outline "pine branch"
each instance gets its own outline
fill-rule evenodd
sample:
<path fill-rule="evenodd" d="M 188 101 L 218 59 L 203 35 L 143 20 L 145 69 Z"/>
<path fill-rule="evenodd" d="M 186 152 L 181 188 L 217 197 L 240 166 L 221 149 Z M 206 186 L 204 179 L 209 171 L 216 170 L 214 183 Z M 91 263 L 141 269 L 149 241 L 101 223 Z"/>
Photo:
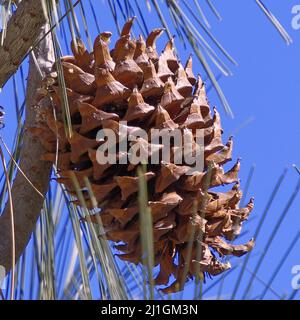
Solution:
<path fill-rule="evenodd" d="M 35 103 L 36 91 L 41 83 L 41 78 L 40 71 L 44 74 L 49 73 L 54 62 L 54 55 L 51 36 L 49 33 L 38 45 L 34 51 L 36 61 L 35 63 L 33 56 L 30 56 L 29 67 L 29 74 L 27 83 L 26 102 L 26 118 L 20 157 L 20 167 L 26 176 L 37 189 L 44 195 L 46 194 L 48 187 L 51 169 L 51 164 L 40 160 L 44 150 L 38 139 L 29 132 L 28 128 L 36 126 L 36 112 L 34 107 Z M 12 192 L 15 226 L 16 262 L 22 254 L 29 240 L 43 205 L 44 198 L 31 186 L 20 171 L 18 171 L 12 187 Z M 11 268 L 11 245 L 12 241 L 11 237 L 10 216 L 9 206 L 7 204 L 3 214 L 0 218 L 0 265 L 4 266 L 7 273 Z M 37 32 L 42 38 L 48 29 L 45 25 L 37 30 Z M 37 61 L 39 68 L 35 66 Z"/>
<path fill-rule="evenodd" d="M 46 20 L 42 9 L 41 0 L 27 0 L 20 3 L 16 11 L 8 22 L 5 39 L 4 38 L 3 46 L 0 46 L 0 88 L 2 88 L 7 81 L 16 71 L 28 52 L 35 42 L 40 33 L 40 28 L 45 24 Z"/>

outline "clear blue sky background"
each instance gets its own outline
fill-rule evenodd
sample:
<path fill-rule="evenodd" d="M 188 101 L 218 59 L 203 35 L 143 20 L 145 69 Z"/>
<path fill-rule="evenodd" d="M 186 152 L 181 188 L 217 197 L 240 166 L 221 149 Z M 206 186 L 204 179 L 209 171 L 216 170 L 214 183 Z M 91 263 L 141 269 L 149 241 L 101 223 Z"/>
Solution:
<path fill-rule="evenodd" d="M 212 105 L 217 106 L 223 118 L 224 140 L 233 133 L 235 137 L 234 157 L 242 157 L 241 179 L 244 186 L 251 166 L 255 164 L 255 171 L 248 195 L 255 196 L 255 209 L 252 215 L 253 219 L 244 228 L 249 231 L 238 242 L 248 241 L 253 235 L 275 183 L 285 167 L 290 168 L 277 198 L 272 206 L 262 231 L 259 237 L 248 267 L 253 269 L 266 244 L 267 239 L 280 216 L 297 183 L 299 176 L 291 166 L 294 163 L 300 165 L 299 141 L 300 135 L 300 31 L 293 30 L 291 26 L 291 10 L 294 5 L 300 4 L 300 0 L 264 0 L 266 4 L 283 24 L 294 40 L 292 45 L 287 47 L 277 32 L 257 6 L 254 1 L 233 0 L 221 1 L 214 0 L 215 4 L 222 16 L 222 22 L 218 22 L 209 9 L 204 6 L 214 34 L 239 63 L 238 67 L 232 67 L 234 75 L 228 78 L 222 77 L 220 83 L 229 101 L 235 115 L 234 119 L 229 118 L 223 110 L 214 90 L 209 90 L 209 99 Z M 298 196 L 270 247 L 263 266 L 257 276 L 267 283 L 272 272 L 295 235 L 300 229 L 300 197 Z M 294 265 L 300 265 L 299 242 L 286 260 L 272 286 L 278 294 L 292 293 L 291 283 L 292 277 L 291 270 Z M 11 80 L 0 95 L 0 103 L 6 110 L 6 126 L 2 131 L 3 138 L 11 143 L 15 125 L 14 101 Z M 116 36 L 116 31 L 109 9 L 99 1 L 94 1 L 100 17 L 99 22 L 101 30 L 113 30 Z M 240 270 L 239 268 L 226 278 L 222 292 L 224 298 L 230 298 L 230 294 Z M 155 12 L 144 12 L 150 27 L 161 26 Z M 264 286 L 256 278 L 251 293 L 252 298 L 260 294 Z M 191 49 L 184 50 L 177 39 L 180 57 L 185 61 Z M 246 272 L 238 296 L 242 293 L 250 273 Z M 205 297 L 215 297 L 220 287 L 216 286 Z M 193 286 L 189 285 L 184 296 L 188 298 L 193 295 Z M 202 68 L 195 58 L 194 71 L 203 73 Z M 87 5 L 87 13 L 90 18 L 90 26 L 93 25 L 92 17 Z M 270 290 L 266 296 L 272 299 L 276 297 Z M 159 43 L 163 46 L 167 38 L 163 36 Z M 91 28 L 93 39 L 96 34 L 96 28 Z M 205 289 L 216 280 L 208 280 Z M 23 93 L 20 85 L 19 92 Z"/>

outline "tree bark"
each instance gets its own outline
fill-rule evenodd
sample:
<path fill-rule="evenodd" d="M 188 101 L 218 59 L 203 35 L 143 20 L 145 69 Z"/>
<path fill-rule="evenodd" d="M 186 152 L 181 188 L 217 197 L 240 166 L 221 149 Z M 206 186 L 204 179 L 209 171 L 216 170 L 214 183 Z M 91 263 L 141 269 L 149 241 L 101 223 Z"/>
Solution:
<path fill-rule="evenodd" d="M 7 33 L 2 47 L 0 45 L 0 87 L 1 89 L 6 82 L 16 71 L 28 52 L 39 36 L 41 27 L 45 24 L 46 20 L 42 8 L 40 0 L 27 0 L 21 2 L 16 11 L 8 22 L 7 29 Z"/>
<path fill-rule="evenodd" d="M 26 176 L 41 193 L 45 195 L 47 191 L 51 172 L 51 165 L 49 162 L 41 161 L 41 156 L 45 151 L 37 138 L 32 135 L 27 128 L 36 126 L 35 98 L 37 89 L 41 84 L 41 78 L 33 59 L 30 55 L 29 68 L 29 74 L 27 82 L 26 103 L 26 116 L 24 133 L 20 156 L 20 167 Z M 32 187 L 20 172 L 18 171 L 15 179 L 13 183 L 12 192 L 14 212 L 16 241 L 16 262 L 22 254 L 27 245 L 43 205 L 44 200 Z M 5 266 L 6 272 L 10 271 L 12 258 L 11 255 L 11 241 L 10 212 L 8 204 L 0 218 L 0 265 Z M 43 74 L 49 73 L 55 60 L 50 32 L 38 45 L 34 51 L 39 67 Z M 41 37 L 44 36 L 49 27 L 45 25 L 37 30 Z"/>

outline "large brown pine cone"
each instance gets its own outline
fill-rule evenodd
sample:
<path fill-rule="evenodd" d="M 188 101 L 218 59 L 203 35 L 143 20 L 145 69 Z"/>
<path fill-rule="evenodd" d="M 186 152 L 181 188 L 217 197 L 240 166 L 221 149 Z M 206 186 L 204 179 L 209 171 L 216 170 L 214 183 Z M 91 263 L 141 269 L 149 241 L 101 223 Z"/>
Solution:
<path fill-rule="evenodd" d="M 93 53 L 88 52 L 81 40 L 78 40 L 77 47 L 72 43 L 73 56 L 66 56 L 61 59 L 64 74 L 73 133 L 71 137 L 66 136 L 63 121 L 65 112 L 58 85 L 55 65 L 52 74 L 46 81 L 47 90 L 41 89 L 38 95 L 41 102 L 44 94 L 51 97 L 53 105 L 40 107 L 40 126 L 30 130 L 39 137 L 47 152 L 42 159 L 56 163 L 56 151 L 58 151 L 57 169 L 59 182 L 63 183 L 70 194 L 76 197 L 76 190 L 70 177 L 71 171 L 76 175 L 81 188 L 85 188 L 84 177 L 88 177 L 101 211 L 100 215 L 108 239 L 114 242 L 116 249 L 123 253 L 118 257 L 136 264 L 141 262 L 141 249 L 139 225 L 138 187 L 137 166 L 130 164 L 98 164 L 96 157 L 96 151 L 100 142 L 96 141 L 97 130 L 108 127 L 118 133 L 120 120 L 128 120 L 128 131 L 141 127 L 149 132 L 153 128 L 179 129 L 184 133 L 188 130 L 204 129 L 204 150 L 205 166 L 203 172 L 196 172 L 192 175 L 186 175 L 188 167 L 185 163 L 178 165 L 170 162 L 147 166 L 147 171 L 144 175 L 148 183 L 149 201 L 153 223 L 155 265 L 160 267 L 160 271 L 155 280 L 157 285 L 166 285 L 164 292 L 172 292 L 182 289 L 183 282 L 195 276 L 217 275 L 230 268 L 230 264 L 220 262 L 216 256 L 232 255 L 242 256 L 253 248 L 253 239 L 244 245 L 234 245 L 230 243 L 241 231 L 242 222 L 247 219 L 253 207 L 253 198 L 244 209 L 238 207 L 243 193 L 239 190 L 238 172 L 240 168 L 239 159 L 228 172 L 224 172 L 223 165 L 231 160 L 233 143 L 232 137 L 224 146 L 221 139 L 222 133 L 219 112 L 214 108 L 212 117 L 205 90 L 205 86 L 200 77 L 196 79 L 192 70 L 191 56 L 183 68 L 174 51 L 173 41 L 169 41 L 161 55 L 157 53 L 155 43 L 158 36 L 162 33 L 163 29 L 156 29 L 151 32 L 146 41 L 140 36 L 136 41 L 130 37 L 133 18 L 124 25 L 121 36 L 110 52 L 108 45 L 111 33 L 107 32 L 101 33 L 95 40 Z M 232 189 L 222 192 L 211 191 L 211 188 L 233 183 Z M 160 149 L 165 146 L 152 146 L 146 141 L 140 140 L 151 156 L 151 151 Z M 93 204 L 84 190 L 87 206 L 93 208 Z M 96 216 L 91 216 L 93 222 L 97 222 Z M 192 238 L 190 254 L 188 243 Z M 176 280 L 170 285 L 171 276 Z M 118 158 L 127 156 L 119 153 Z M 181 278 L 186 272 L 186 279 Z M 172 152 L 176 153 L 175 145 Z"/>

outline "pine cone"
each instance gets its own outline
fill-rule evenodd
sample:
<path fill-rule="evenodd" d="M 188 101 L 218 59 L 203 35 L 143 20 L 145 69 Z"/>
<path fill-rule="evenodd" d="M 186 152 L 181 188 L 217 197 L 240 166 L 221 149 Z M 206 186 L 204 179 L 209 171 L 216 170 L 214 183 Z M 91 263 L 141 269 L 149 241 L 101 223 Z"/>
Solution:
<path fill-rule="evenodd" d="M 163 292 L 174 292 L 182 289 L 185 281 L 196 276 L 217 275 L 230 268 L 230 264 L 219 262 L 216 253 L 221 257 L 227 255 L 242 256 L 253 248 L 253 239 L 244 245 L 235 245 L 228 243 L 240 233 L 242 222 L 247 219 L 253 207 L 252 197 L 245 208 L 238 208 L 242 193 L 239 188 L 238 174 L 240 167 L 240 160 L 225 174 L 223 165 L 232 160 L 233 141 L 231 136 L 225 146 L 222 141 L 222 131 L 219 114 L 214 107 L 212 116 L 205 90 L 205 86 L 200 77 L 196 78 L 193 73 L 191 55 L 183 68 L 174 51 L 173 40 L 168 42 L 161 56 L 157 53 L 155 43 L 163 29 L 154 29 L 145 41 L 141 36 L 135 41 L 129 36 L 133 18 L 124 25 L 120 38 L 111 51 L 108 46 L 111 33 L 107 32 L 101 33 L 95 40 L 93 53 L 88 52 L 82 41 L 78 40 L 78 47 L 71 46 L 74 55 L 61 58 L 66 85 L 73 132 L 72 138 L 67 136 L 63 124 L 64 113 L 54 65 L 52 74 L 47 80 L 47 95 L 51 97 L 54 104 L 41 110 L 40 126 L 30 130 L 40 139 L 46 150 L 43 160 L 55 162 L 58 147 L 57 171 L 59 175 L 58 181 L 64 184 L 70 194 L 76 197 L 76 191 L 69 174 L 74 173 L 81 188 L 85 188 L 84 177 L 89 179 L 100 209 L 100 215 L 108 239 L 114 242 L 120 258 L 136 264 L 141 263 L 141 249 L 139 223 L 139 208 L 137 199 L 138 181 L 135 164 L 100 164 L 97 160 L 97 149 L 101 141 L 96 140 L 97 131 L 106 127 L 117 133 L 122 125 L 118 122 L 125 119 L 128 123 L 127 131 L 143 128 L 149 133 L 152 128 L 172 130 L 179 129 L 183 133 L 204 129 L 204 171 L 186 175 L 190 167 L 186 164 L 179 165 L 173 161 L 179 147 L 174 146 L 171 162 L 161 161 L 157 164 L 150 164 L 144 176 L 148 184 L 149 200 L 153 223 L 155 265 L 161 268 L 155 280 L 156 284 L 165 286 Z M 150 157 L 153 152 L 160 152 L 164 145 L 152 145 L 145 140 L 139 140 Z M 231 191 L 215 192 L 212 188 L 233 183 Z M 85 194 L 87 206 L 93 208 L 92 200 Z M 118 160 L 126 158 L 128 154 L 119 152 L 117 156 Z M 97 215 L 91 215 L 92 222 L 97 223 Z M 39 96 L 42 100 L 45 90 L 40 89 Z M 175 277 L 176 281 L 169 285 L 171 275 Z M 186 279 L 181 278 L 186 273 Z"/>

